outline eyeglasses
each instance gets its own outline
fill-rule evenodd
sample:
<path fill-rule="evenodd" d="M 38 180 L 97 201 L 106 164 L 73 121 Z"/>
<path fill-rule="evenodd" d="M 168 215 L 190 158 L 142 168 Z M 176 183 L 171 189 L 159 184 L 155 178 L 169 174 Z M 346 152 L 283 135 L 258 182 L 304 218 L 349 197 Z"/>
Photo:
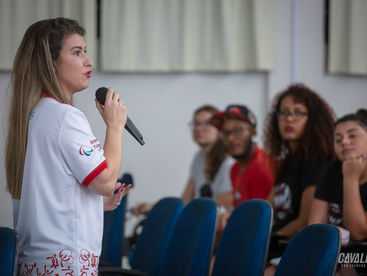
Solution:
<path fill-rule="evenodd" d="M 192 129 L 200 127 L 207 129 L 211 126 L 214 126 L 211 124 L 207 121 L 208 122 L 204 122 L 192 121 L 194 122 L 189 122 L 189 127 L 193 128 Z"/>
<path fill-rule="evenodd" d="M 291 116 L 296 119 L 301 119 L 303 117 L 307 116 L 308 114 L 307 112 L 301 111 L 295 110 L 297 111 L 292 112 L 288 111 L 278 111 L 277 113 L 277 117 L 280 119 L 285 119 Z"/>
<path fill-rule="evenodd" d="M 226 139 L 231 135 L 233 135 L 235 137 L 239 137 L 244 131 L 244 129 L 239 127 L 238 127 L 231 130 L 223 130 L 221 133 L 224 139 Z"/>

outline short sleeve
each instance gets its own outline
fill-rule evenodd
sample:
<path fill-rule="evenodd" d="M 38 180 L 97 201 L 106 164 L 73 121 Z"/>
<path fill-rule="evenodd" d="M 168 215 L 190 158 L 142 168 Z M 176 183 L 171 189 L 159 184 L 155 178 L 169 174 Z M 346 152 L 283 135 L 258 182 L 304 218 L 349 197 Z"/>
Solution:
<path fill-rule="evenodd" d="M 192 161 L 190 168 L 190 178 L 193 179 L 197 178 L 198 173 L 198 169 L 202 168 L 203 166 L 203 157 L 201 152 L 200 151 L 196 153 L 193 160 Z"/>
<path fill-rule="evenodd" d="M 233 158 L 229 157 L 227 157 L 222 163 L 219 168 L 217 173 L 216 174 L 212 183 L 211 184 L 211 188 L 212 186 L 214 196 L 217 196 L 218 194 L 227 193 L 231 193 L 232 191 L 232 187 L 230 173 L 232 167 L 234 163 L 235 162 Z"/>
<path fill-rule="evenodd" d="M 274 184 L 274 177 L 272 173 L 271 167 L 258 167 L 252 172 L 251 176 L 251 180 L 249 184 L 249 192 L 250 198 L 257 198 L 266 200 L 267 199 L 272 188 Z"/>
<path fill-rule="evenodd" d="M 77 109 L 67 111 L 59 130 L 59 145 L 61 154 L 66 165 L 78 182 L 86 186 L 100 173 L 107 167 L 107 163 L 103 154 L 102 146 L 92 133 L 89 123 L 83 114 Z"/>
<path fill-rule="evenodd" d="M 329 168 L 325 168 L 322 172 L 318 180 L 316 185 L 315 198 L 329 202 L 329 191 L 328 193 L 329 187 L 328 175 L 329 173 Z"/>
<path fill-rule="evenodd" d="M 367 210 L 367 182 L 362 185 L 360 185 L 360 194 L 363 207 L 366 212 Z"/>
<path fill-rule="evenodd" d="M 301 191 L 305 190 L 308 187 L 314 185 L 315 187 L 317 183 L 322 171 L 326 168 L 326 164 L 318 163 L 311 163 L 306 165 L 305 165 L 303 169 L 302 168 L 301 181 Z"/>

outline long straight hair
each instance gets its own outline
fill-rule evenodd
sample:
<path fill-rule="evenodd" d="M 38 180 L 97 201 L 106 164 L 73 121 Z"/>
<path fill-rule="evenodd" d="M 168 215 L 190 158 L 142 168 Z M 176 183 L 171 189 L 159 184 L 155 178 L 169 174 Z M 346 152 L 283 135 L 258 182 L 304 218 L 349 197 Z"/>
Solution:
<path fill-rule="evenodd" d="M 221 137 L 218 134 L 218 137 L 216 141 L 212 146 L 206 156 L 205 161 L 205 170 L 206 180 L 211 181 L 215 180 L 214 179 L 216 174 L 225 158 L 229 156 L 228 150 L 223 141 Z M 213 115 L 219 111 L 217 108 L 211 105 L 203 105 L 195 110 L 194 113 L 194 117 L 199 113 L 204 111 L 207 112 L 211 113 Z"/>
<path fill-rule="evenodd" d="M 58 79 L 54 65 L 54 61 L 58 59 L 62 45 L 63 40 L 67 35 L 74 34 L 78 34 L 84 37 L 85 31 L 76 20 L 61 18 L 56 18 L 39 21 L 31 25 L 25 33 L 16 54 L 14 61 L 11 79 L 12 93 L 8 124 L 8 133 L 6 145 L 6 166 L 7 188 L 13 198 L 20 200 L 24 166 L 27 146 L 27 137 L 30 113 L 39 101 L 42 95 L 46 91 L 57 100 L 62 103 L 69 103 L 62 89 Z"/>

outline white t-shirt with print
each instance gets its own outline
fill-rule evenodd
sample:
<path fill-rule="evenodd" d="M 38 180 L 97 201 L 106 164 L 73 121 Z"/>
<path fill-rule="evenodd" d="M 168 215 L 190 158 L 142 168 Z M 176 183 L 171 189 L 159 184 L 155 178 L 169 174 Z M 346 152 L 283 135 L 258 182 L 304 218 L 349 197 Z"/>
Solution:
<path fill-rule="evenodd" d="M 230 171 L 235 161 L 232 157 L 229 156 L 224 159 L 215 175 L 213 180 L 210 184 L 211 189 L 212 187 L 213 198 L 215 201 L 217 194 L 228 193 L 232 193 L 232 188 L 230 175 Z M 195 193 L 194 197 L 196 198 L 200 197 L 200 190 L 207 182 L 205 174 L 205 158 L 204 154 L 200 149 L 195 155 L 191 165 L 190 173 L 190 177 L 195 183 Z"/>
<path fill-rule="evenodd" d="M 17 234 L 18 250 L 18 267 L 21 275 L 97 275 L 103 228 L 103 197 L 92 192 L 87 186 L 107 165 L 100 143 L 94 136 L 87 120 L 82 112 L 70 105 L 62 104 L 51 98 L 42 98 L 31 114 L 29 123 L 27 147 L 21 195 L 17 212 L 14 216 Z"/>

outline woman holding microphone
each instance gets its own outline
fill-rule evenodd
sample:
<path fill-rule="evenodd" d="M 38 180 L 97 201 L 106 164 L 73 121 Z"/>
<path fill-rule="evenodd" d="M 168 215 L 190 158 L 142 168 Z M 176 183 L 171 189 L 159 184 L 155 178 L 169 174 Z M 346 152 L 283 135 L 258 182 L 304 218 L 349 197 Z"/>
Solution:
<path fill-rule="evenodd" d="M 73 94 L 86 89 L 89 85 L 93 63 L 86 53 L 86 47 L 84 39 L 85 30 L 74 20 L 61 18 L 37 21 L 27 29 L 15 57 L 12 74 L 12 101 L 10 107 L 6 159 L 7 187 L 14 201 L 14 224 L 17 234 L 18 252 L 18 274 L 34 275 L 45 274 L 74 275 L 78 274 L 98 275 L 98 261 L 101 249 L 103 225 L 103 211 L 115 209 L 130 187 L 120 183 L 116 183 L 122 162 L 122 135 L 127 116 L 126 109 L 118 94 L 111 89 L 108 90 L 104 109 L 96 100 L 96 105 L 106 125 L 106 136 L 103 148 L 92 132 L 89 124 L 83 113 L 71 104 Z"/>

